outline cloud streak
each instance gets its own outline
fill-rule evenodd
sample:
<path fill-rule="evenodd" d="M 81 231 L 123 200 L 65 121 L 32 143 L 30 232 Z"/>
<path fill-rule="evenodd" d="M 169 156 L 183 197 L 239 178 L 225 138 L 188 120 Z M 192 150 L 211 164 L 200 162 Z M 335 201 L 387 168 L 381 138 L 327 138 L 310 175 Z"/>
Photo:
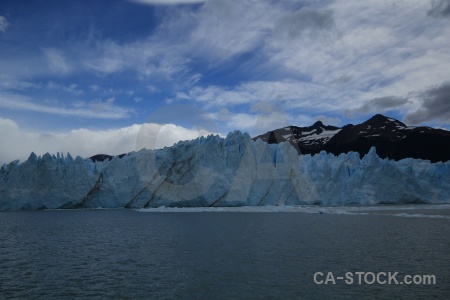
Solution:
<path fill-rule="evenodd" d="M 66 60 L 62 51 L 57 49 L 51 48 L 43 48 L 42 50 L 44 53 L 46 57 L 49 64 L 49 68 L 54 72 L 60 74 L 66 74 L 70 72 L 71 71 L 71 67 L 70 66 Z"/>
<path fill-rule="evenodd" d="M 194 87 L 185 92 L 181 92 L 177 94 L 177 101 L 194 101 L 202 105 L 206 109 L 213 109 L 228 108 L 240 105 L 252 105 L 259 102 L 267 102 L 281 107 L 285 110 L 302 110 L 315 111 L 323 110 L 328 111 L 347 108 L 356 106 L 353 100 L 361 95 L 357 93 L 353 94 L 345 89 L 347 87 L 336 87 L 325 84 L 317 84 L 308 82 L 292 80 L 285 80 L 281 81 L 256 81 L 244 82 L 239 85 L 231 87 L 212 86 L 204 87 Z"/>
<path fill-rule="evenodd" d="M 140 80 L 145 82 L 149 78 L 163 78 L 167 80 L 172 80 L 175 75 L 182 77 L 187 67 L 188 59 L 183 57 L 183 52 L 180 52 L 176 45 L 172 45 L 163 41 L 141 40 L 131 43 L 122 45 L 110 40 L 106 41 L 99 41 L 96 47 L 88 50 L 80 56 L 81 65 L 88 71 L 93 71 L 102 74 L 116 74 L 125 71 L 134 71 Z"/>
<path fill-rule="evenodd" d="M 69 108 L 56 105 L 51 106 L 37 103 L 31 101 L 25 97 L 12 94 L 2 93 L 0 96 L 0 106 L 7 109 L 29 111 L 65 116 L 70 116 L 97 119 L 121 119 L 130 117 L 134 112 L 133 110 L 115 105 L 107 102 L 96 101 L 87 103 L 81 102 L 81 104 L 76 107 Z"/>
<path fill-rule="evenodd" d="M 0 16 L 0 31 L 4 32 L 2 33 L 6 32 L 6 31 L 10 26 L 11 25 L 8 21 L 4 16 Z"/>

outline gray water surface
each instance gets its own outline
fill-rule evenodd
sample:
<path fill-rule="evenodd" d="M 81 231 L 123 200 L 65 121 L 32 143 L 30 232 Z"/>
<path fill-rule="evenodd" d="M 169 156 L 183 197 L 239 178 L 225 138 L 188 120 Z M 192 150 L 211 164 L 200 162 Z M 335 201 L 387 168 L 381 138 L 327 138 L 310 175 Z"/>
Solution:
<path fill-rule="evenodd" d="M 345 214 L 318 214 L 283 212 L 258 213 L 254 212 L 159 212 L 143 213 L 131 210 L 69 210 L 65 211 L 30 211 L 0 212 L 0 298 L 31 298 L 35 299 L 88 298 L 193 299 L 265 299 L 398 298 L 409 299 L 450 298 L 450 218 L 413 218 L 393 216 L 390 212 L 349 215 Z M 434 274 L 437 279 L 436 285 L 414 285 L 346 284 L 342 281 L 335 284 L 318 285 L 313 282 L 315 272 L 332 272 L 338 276 L 358 271 L 367 272 L 397 272 L 401 275 L 410 274 Z"/>

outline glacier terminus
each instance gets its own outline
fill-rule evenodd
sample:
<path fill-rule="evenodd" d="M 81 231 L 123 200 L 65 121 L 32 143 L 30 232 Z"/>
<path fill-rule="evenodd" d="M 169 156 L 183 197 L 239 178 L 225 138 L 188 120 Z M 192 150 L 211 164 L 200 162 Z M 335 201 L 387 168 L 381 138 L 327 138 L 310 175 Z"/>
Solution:
<path fill-rule="evenodd" d="M 379 158 L 374 147 L 362 159 L 357 152 L 344 153 L 337 156 L 323 152 L 313 155 L 299 155 L 291 143 L 268 144 L 260 140 L 253 141 L 248 134 L 234 131 L 225 138 L 212 135 L 178 143 L 170 147 L 154 150 L 142 150 L 108 160 L 95 162 L 79 157 L 46 154 L 38 158 L 33 152 L 25 162 L 14 161 L 0 168 L 0 210 L 34 209 L 107 208 L 184 207 L 214 207 L 284 205 L 368 205 L 392 203 L 450 203 L 450 161 L 432 163 L 426 160 L 408 158 L 397 161 Z"/>

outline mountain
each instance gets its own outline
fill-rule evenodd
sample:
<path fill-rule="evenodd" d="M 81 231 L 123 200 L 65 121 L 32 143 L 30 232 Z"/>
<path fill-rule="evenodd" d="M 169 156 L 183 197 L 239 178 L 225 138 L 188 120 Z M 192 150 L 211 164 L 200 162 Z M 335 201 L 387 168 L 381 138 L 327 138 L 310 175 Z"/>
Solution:
<path fill-rule="evenodd" d="M 397 203 L 448 203 L 450 199 L 450 161 L 445 163 L 432 163 L 426 160 L 406 159 L 399 161 L 381 159 L 373 148 L 361 159 L 358 153 L 351 152 L 337 156 L 323 151 L 316 155 L 300 155 L 289 143 L 269 144 L 260 140 L 252 141 L 248 134 L 236 131 L 223 138 L 212 135 L 178 143 L 173 146 L 162 149 L 132 152 L 122 157 L 94 161 L 77 157 L 47 154 L 38 157 L 33 153 L 22 163 L 15 161 L 0 168 L 0 210 L 23 209 L 90 208 L 197 207 L 251 206 L 317 204 L 331 205 Z M 329 139 L 328 143 L 338 135 L 329 133 L 339 129 L 324 127 L 317 140 L 309 139 L 311 145 Z"/>
<path fill-rule="evenodd" d="M 363 123 L 356 125 L 349 124 L 342 127 L 328 126 L 319 121 L 308 127 L 289 126 L 271 131 L 253 138 L 253 140 L 259 139 L 270 144 L 274 144 L 287 141 L 292 144 L 299 154 L 316 154 L 323 150 L 336 155 L 353 151 L 359 153 L 361 157 L 368 153 L 371 147 L 376 147 L 377 154 L 382 158 L 398 160 L 409 158 L 425 159 L 434 162 L 450 160 L 450 131 L 422 126 L 418 127 L 408 126 L 398 120 L 378 114 Z"/>
<path fill-rule="evenodd" d="M 94 162 L 94 163 L 98 161 L 101 162 L 102 162 L 106 160 L 110 161 L 111 160 L 115 157 L 107 154 L 97 154 L 88 158 Z M 121 155 L 117 155 L 117 157 L 122 158 L 127 154 L 119 154 Z"/>

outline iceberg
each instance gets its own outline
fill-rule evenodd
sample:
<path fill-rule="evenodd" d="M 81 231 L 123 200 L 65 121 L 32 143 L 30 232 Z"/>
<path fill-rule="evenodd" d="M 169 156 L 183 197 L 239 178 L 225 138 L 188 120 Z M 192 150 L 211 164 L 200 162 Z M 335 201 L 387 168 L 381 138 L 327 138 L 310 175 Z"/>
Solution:
<path fill-rule="evenodd" d="M 268 144 L 260 140 L 252 141 L 248 134 L 234 131 L 225 138 L 212 135 L 178 143 L 170 147 L 154 150 L 142 150 L 101 162 L 79 157 L 46 154 L 39 158 L 33 152 L 23 164 L 15 161 L 0 168 L 0 210 L 29 209 L 92 208 L 145 208 L 168 207 L 214 207 L 320 205 L 373 205 L 387 203 L 450 203 L 450 162 L 433 162 L 417 159 L 405 159 L 398 161 L 379 158 L 374 147 L 361 159 L 358 153 L 351 152 L 337 156 L 323 151 L 315 155 L 299 155 L 294 147 L 287 142 L 276 144 Z"/>

